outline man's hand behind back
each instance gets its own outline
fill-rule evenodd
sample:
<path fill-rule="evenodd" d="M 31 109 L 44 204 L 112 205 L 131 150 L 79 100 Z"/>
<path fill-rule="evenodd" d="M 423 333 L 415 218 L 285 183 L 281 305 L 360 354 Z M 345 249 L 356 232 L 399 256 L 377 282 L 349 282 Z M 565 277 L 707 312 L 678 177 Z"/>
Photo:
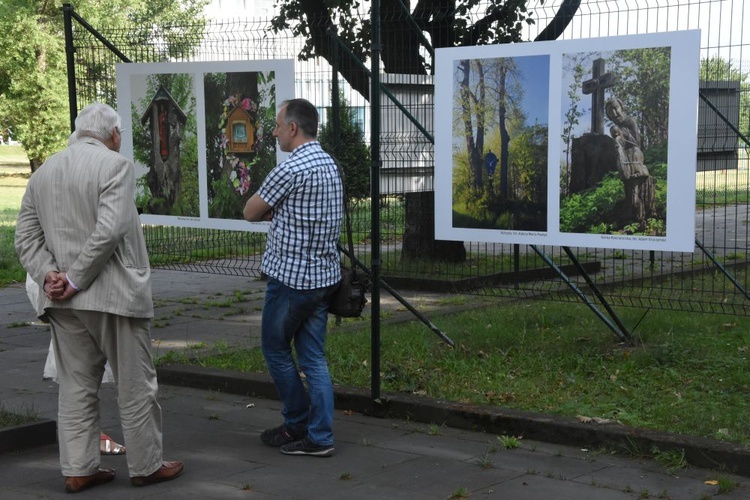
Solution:
<path fill-rule="evenodd" d="M 78 290 L 72 287 L 68 281 L 66 273 L 61 273 L 54 271 L 49 271 L 45 278 L 44 291 L 47 298 L 53 301 L 62 301 L 67 300 L 77 293 Z"/>

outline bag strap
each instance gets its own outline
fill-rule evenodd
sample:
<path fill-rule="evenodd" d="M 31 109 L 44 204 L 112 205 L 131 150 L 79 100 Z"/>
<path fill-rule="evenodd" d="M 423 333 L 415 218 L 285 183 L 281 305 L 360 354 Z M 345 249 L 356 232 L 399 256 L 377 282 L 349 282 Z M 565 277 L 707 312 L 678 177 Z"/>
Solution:
<path fill-rule="evenodd" d="M 343 198 L 342 202 L 344 210 L 346 230 L 349 254 L 347 256 L 350 262 L 352 271 L 355 271 L 353 239 L 350 215 L 348 203 L 348 198 L 346 194 L 345 179 L 345 174 L 343 169 L 334 156 L 329 153 L 337 168 L 341 182 Z"/>

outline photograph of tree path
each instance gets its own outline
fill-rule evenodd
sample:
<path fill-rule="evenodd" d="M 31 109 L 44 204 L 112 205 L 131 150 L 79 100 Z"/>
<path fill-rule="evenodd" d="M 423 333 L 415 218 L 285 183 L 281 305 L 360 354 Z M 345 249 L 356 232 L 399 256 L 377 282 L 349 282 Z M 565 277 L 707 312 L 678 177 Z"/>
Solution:
<path fill-rule="evenodd" d="M 454 67 L 452 127 L 453 135 L 453 226 L 463 228 L 535 231 L 543 232 L 547 230 L 547 204 L 548 182 L 547 155 L 548 149 L 549 57 L 544 55 L 507 58 L 455 60 Z"/>

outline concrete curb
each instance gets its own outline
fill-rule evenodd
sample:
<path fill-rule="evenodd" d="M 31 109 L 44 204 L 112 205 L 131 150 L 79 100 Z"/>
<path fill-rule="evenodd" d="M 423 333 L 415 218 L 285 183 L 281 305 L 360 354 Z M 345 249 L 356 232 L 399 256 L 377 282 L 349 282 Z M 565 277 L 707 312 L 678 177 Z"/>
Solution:
<path fill-rule="evenodd" d="M 355 388 L 335 387 L 335 405 L 337 409 L 354 411 L 376 417 L 402 419 L 444 425 L 449 427 L 500 435 L 521 436 L 528 439 L 561 445 L 610 450 L 620 453 L 651 455 L 654 448 L 662 452 L 681 451 L 689 464 L 697 467 L 724 471 L 750 477 L 750 447 L 710 439 L 630 427 L 614 424 L 583 423 L 573 418 L 489 406 L 461 404 L 405 395 L 383 395 L 378 403 L 374 402 L 367 391 Z M 171 365 L 158 368 L 159 383 L 197 388 L 268 399 L 278 399 L 274 385 L 268 376 L 264 375 L 185 365 Z"/>
<path fill-rule="evenodd" d="M 56 421 L 49 419 L 43 419 L 38 421 L 0 429 L 0 453 L 9 452 L 35 447 L 53 444 L 57 443 L 57 432 Z"/>

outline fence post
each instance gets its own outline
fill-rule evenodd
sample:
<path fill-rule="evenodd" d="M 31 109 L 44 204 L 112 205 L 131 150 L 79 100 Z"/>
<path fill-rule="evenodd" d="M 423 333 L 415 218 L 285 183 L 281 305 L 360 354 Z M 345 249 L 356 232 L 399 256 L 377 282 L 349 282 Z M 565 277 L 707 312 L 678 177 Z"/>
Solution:
<path fill-rule="evenodd" d="M 372 34 L 371 68 L 371 212 L 371 225 L 372 285 L 371 298 L 372 302 L 371 311 L 371 398 L 376 402 L 380 397 L 380 271 L 381 265 L 380 258 L 380 215 L 379 211 L 380 189 L 380 91 L 380 72 L 379 65 L 381 49 L 380 30 L 380 0 L 373 0 L 371 8 Z"/>
<path fill-rule="evenodd" d="M 75 129 L 75 120 L 77 116 L 77 92 L 75 74 L 75 62 L 74 58 L 75 48 L 73 42 L 72 17 L 73 6 L 66 2 L 63 6 L 64 27 L 68 88 L 69 111 L 70 117 L 70 128 L 71 134 Z"/>

